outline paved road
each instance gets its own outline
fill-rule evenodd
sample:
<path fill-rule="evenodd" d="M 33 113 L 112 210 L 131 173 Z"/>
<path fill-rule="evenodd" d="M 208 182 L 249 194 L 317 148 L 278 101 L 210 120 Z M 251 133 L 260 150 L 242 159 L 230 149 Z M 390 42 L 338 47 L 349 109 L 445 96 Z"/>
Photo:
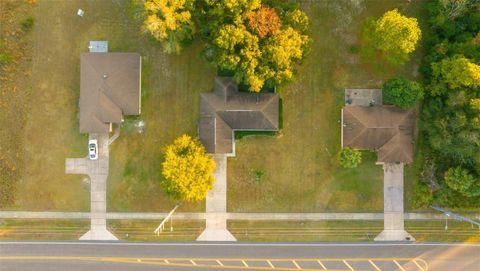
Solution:
<path fill-rule="evenodd" d="M 285 244 L 235 243 L 220 244 L 212 243 L 131 243 L 67 242 L 0 242 L 0 270 L 116 270 L 261 270 L 289 270 L 385 270 L 402 270 L 475 271 L 480 270 L 480 244 L 397 244 L 375 243 L 337 244 L 289 243 Z"/>

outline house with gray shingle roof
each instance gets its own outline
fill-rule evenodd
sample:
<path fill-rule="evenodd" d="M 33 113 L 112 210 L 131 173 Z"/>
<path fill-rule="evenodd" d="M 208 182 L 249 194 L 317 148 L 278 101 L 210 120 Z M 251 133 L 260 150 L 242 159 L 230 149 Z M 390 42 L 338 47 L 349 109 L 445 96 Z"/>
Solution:
<path fill-rule="evenodd" d="M 235 150 L 234 131 L 278 131 L 279 125 L 279 98 L 277 94 L 273 93 L 254 93 L 240 92 L 233 78 L 216 76 L 214 82 L 214 91 L 210 93 L 202 93 L 200 99 L 200 118 L 198 124 L 198 131 L 200 140 L 206 148 L 207 153 L 235 155 Z"/>
<path fill-rule="evenodd" d="M 141 56 L 137 53 L 82 53 L 80 57 L 80 133 L 106 133 L 110 132 L 112 123 L 121 124 L 124 115 L 139 115 L 141 111 Z"/>

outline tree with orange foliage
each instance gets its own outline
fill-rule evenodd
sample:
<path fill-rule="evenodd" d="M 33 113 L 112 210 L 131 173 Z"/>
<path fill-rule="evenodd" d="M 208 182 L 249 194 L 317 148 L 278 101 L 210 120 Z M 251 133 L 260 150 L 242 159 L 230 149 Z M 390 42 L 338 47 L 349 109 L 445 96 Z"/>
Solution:
<path fill-rule="evenodd" d="M 248 20 L 248 24 L 251 30 L 258 34 L 259 38 L 263 38 L 270 34 L 273 35 L 277 34 L 280 30 L 282 25 L 281 20 L 277 13 L 275 9 L 268 7 L 264 6 L 259 9 L 255 11 L 251 11 L 246 14 Z"/>

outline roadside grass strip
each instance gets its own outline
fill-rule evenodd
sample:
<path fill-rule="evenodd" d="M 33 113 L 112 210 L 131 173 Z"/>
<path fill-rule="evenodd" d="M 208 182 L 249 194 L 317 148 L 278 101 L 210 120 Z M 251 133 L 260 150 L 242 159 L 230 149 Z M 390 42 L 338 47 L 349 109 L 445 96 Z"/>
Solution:
<path fill-rule="evenodd" d="M 218 269 L 255 270 L 283 270 L 287 271 L 300 270 L 304 270 L 317 271 L 321 270 L 334 271 L 375 271 L 398 270 L 406 271 L 408 266 L 408 271 L 428 271 L 428 265 L 426 261 L 420 258 L 294 258 L 193 258 L 140 258 L 118 257 L 59 256 L 0 256 L 0 260 L 21 261 L 90 261 L 120 263 L 143 265 L 156 265 L 167 266 Z"/>

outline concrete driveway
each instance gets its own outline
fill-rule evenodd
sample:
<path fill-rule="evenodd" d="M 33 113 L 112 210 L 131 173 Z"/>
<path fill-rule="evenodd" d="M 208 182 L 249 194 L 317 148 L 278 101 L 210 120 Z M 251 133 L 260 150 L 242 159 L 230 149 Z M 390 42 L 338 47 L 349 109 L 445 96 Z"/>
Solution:
<path fill-rule="evenodd" d="M 90 177 L 91 209 L 91 229 L 79 239 L 82 240 L 119 240 L 106 229 L 106 186 L 109 170 L 109 134 L 90 134 L 88 139 L 97 139 L 99 148 L 98 153 L 99 158 L 96 160 L 91 160 L 87 157 L 83 158 L 66 158 L 66 174 L 85 174 Z"/>
<path fill-rule="evenodd" d="M 408 240 L 413 241 L 415 240 L 409 233 L 404 230 L 404 204 L 403 200 L 404 182 L 404 167 L 403 163 L 396 164 L 394 163 L 383 164 L 384 174 L 384 229 L 375 239 L 375 241 L 403 241 Z"/>

